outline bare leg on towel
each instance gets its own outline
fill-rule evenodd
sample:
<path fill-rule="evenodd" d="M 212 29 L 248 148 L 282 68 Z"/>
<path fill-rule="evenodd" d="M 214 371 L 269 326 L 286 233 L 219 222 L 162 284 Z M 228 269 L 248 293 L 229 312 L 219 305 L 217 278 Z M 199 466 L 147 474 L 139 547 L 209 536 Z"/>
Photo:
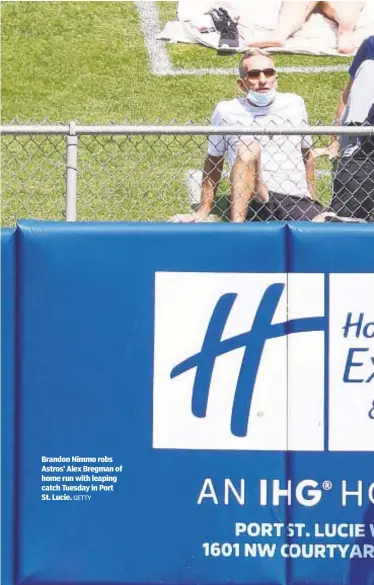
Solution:
<path fill-rule="evenodd" d="M 262 48 L 271 47 L 278 47 L 283 46 L 288 37 L 295 33 L 301 28 L 312 11 L 318 5 L 319 1 L 303 2 L 297 2 L 290 0 L 283 1 L 279 15 L 279 19 L 277 27 L 267 38 L 262 41 L 250 42 L 248 46 L 254 46 Z"/>
<path fill-rule="evenodd" d="M 295 2 L 291 0 L 285 0 L 282 4 L 279 16 L 279 21 L 277 27 L 267 38 L 262 41 L 249 42 L 249 46 L 254 46 L 263 48 L 270 47 L 278 47 L 283 46 L 287 38 L 299 30 L 303 25 L 308 17 L 318 4 L 323 14 L 338 24 L 338 50 L 342 53 L 352 53 L 354 49 L 354 45 L 353 32 L 359 15 L 366 1 L 359 1 L 355 0 L 335 2 L 320 2 L 316 1 L 306 2 Z"/>
<path fill-rule="evenodd" d="M 338 51 L 343 54 L 346 53 L 351 53 L 355 50 L 354 39 L 354 30 L 360 13 L 365 4 L 365 1 L 354 1 L 329 2 L 320 2 L 321 11 L 330 19 L 334 21 L 338 24 Z"/>

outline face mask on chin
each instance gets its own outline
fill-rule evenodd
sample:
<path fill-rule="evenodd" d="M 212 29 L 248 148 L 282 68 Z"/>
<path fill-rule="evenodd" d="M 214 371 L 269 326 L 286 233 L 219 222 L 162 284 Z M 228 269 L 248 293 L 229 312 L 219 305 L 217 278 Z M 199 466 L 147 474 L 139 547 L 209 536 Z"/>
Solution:
<path fill-rule="evenodd" d="M 276 89 L 271 89 L 265 92 L 256 92 L 250 89 L 247 94 L 247 98 L 250 102 L 256 106 L 264 107 L 269 105 L 275 98 L 276 94 Z"/>

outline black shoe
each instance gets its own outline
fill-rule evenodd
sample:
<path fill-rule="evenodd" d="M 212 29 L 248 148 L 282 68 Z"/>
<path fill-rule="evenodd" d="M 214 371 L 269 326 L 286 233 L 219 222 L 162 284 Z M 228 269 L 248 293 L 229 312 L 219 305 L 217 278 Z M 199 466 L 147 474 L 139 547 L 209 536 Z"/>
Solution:
<path fill-rule="evenodd" d="M 213 21 L 214 26 L 216 31 L 221 33 L 224 27 L 224 16 L 221 8 L 217 8 L 219 9 L 213 9 L 205 13 L 210 15 Z"/>
<path fill-rule="evenodd" d="M 239 35 L 237 23 L 230 16 L 226 10 L 222 8 L 210 10 L 209 13 L 213 21 L 216 31 L 220 33 L 219 46 L 219 51 L 235 51 L 239 46 Z"/>

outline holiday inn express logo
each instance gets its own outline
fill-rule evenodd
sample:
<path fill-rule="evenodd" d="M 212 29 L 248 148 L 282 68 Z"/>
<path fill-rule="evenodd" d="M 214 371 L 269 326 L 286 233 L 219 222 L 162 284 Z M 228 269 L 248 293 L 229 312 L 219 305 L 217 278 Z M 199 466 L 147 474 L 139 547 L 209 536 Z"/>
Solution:
<path fill-rule="evenodd" d="M 219 299 L 211 316 L 200 352 L 188 358 L 174 368 L 171 373 L 171 378 L 178 376 L 192 368 L 196 368 L 194 384 L 192 395 L 192 411 L 195 416 L 202 418 L 206 416 L 211 380 L 216 360 L 219 356 L 239 348 L 244 348 L 244 353 L 235 391 L 231 421 L 231 433 L 239 437 L 244 437 L 247 433 L 247 428 L 253 390 L 255 386 L 257 374 L 265 345 L 268 340 L 287 335 L 291 332 L 324 331 L 325 321 L 324 317 L 308 317 L 277 323 L 272 323 L 275 312 L 286 285 L 282 283 L 276 283 L 267 287 L 258 307 L 250 330 L 222 341 L 222 336 L 233 305 L 238 295 L 233 293 L 224 295 Z"/>
<path fill-rule="evenodd" d="M 374 422 L 370 415 L 374 394 L 374 324 L 369 320 L 374 290 L 374 277 L 370 274 L 344 275 L 300 274 L 156 273 L 153 432 L 153 448 L 260 450 L 374 450 L 373 440 Z"/>

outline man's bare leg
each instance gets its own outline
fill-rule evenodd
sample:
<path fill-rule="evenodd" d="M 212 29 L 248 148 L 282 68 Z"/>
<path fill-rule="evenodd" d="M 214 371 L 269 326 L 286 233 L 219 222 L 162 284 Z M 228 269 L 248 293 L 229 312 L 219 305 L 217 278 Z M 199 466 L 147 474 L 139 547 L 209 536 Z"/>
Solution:
<path fill-rule="evenodd" d="M 254 139 L 253 141 L 242 143 L 239 147 L 236 159 L 231 172 L 231 207 L 230 211 L 231 221 L 236 222 L 245 222 L 247 214 L 249 202 L 256 197 L 265 202 L 269 199 L 268 191 L 261 178 L 260 159 L 260 146 Z"/>
<path fill-rule="evenodd" d="M 312 11 L 319 3 L 318 1 L 302 2 L 298 2 L 290 0 L 285 0 L 283 3 L 280 11 L 278 24 L 275 30 L 262 40 L 248 43 L 248 46 L 261 48 L 272 47 L 278 47 L 283 46 L 288 37 L 295 33 L 301 28 Z"/>
<path fill-rule="evenodd" d="M 354 41 L 354 30 L 360 13 L 365 4 L 365 2 L 353 0 L 349 1 L 333 2 L 327 1 L 320 2 L 321 11 L 329 18 L 338 24 L 338 51 L 343 54 L 349 54 L 353 52 L 355 48 Z"/>

